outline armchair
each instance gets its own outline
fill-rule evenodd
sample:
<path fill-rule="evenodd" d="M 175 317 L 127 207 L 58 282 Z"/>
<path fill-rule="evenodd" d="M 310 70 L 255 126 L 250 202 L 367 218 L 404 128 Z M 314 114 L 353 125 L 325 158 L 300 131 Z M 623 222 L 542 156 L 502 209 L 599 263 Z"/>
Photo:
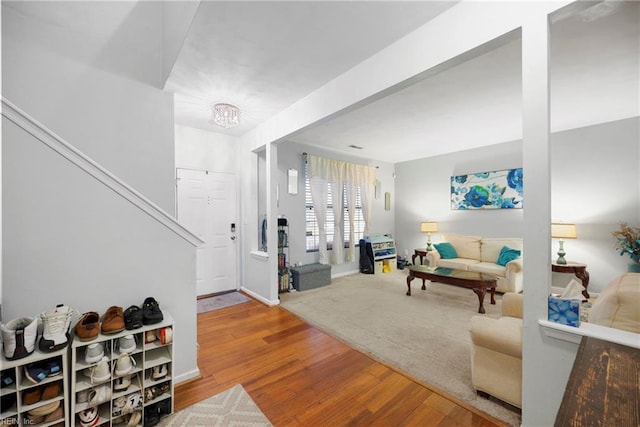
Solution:
<path fill-rule="evenodd" d="M 502 301 L 502 317 L 498 319 L 476 316 L 472 318 L 470 331 L 472 343 L 471 356 L 471 370 L 473 387 L 481 394 L 488 394 L 517 407 L 522 408 L 522 294 L 510 293 L 504 293 Z"/>

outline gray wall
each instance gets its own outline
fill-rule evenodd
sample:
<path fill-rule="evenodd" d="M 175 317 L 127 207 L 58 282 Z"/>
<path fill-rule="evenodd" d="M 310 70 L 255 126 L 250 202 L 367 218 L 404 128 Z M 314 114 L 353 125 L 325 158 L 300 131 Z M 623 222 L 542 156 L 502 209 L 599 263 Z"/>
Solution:
<path fill-rule="evenodd" d="M 639 118 L 638 117 L 609 123 L 555 133 L 551 137 L 552 220 L 575 223 L 577 227 L 578 239 L 564 242 L 568 260 L 586 263 L 591 276 L 589 290 L 599 291 L 606 283 L 626 270 L 628 259 L 620 257 L 616 251 L 611 233 L 623 221 L 638 227 L 640 219 L 640 175 L 638 164 L 640 149 Z M 469 234 L 492 237 L 523 236 L 523 210 L 502 210 L 458 211 L 450 209 L 450 175 L 505 169 L 522 166 L 522 141 L 513 141 L 479 149 L 405 162 L 396 165 L 396 226 L 397 244 L 400 250 L 408 249 L 412 253 L 414 248 L 423 247 L 427 238 L 419 232 L 419 222 L 428 219 L 438 221 L 439 231 L 431 237 L 435 241 L 441 240 L 441 233 Z M 554 286 L 564 286 L 572 277 L 562 274 L 553 274 Z M 536 179 L 525 172 L 525 192 L 524 205 L 526 210 L 526 182 Z M 557 241 L 553 240 L 551 250 L 555 260 L 557 250 Z"/>

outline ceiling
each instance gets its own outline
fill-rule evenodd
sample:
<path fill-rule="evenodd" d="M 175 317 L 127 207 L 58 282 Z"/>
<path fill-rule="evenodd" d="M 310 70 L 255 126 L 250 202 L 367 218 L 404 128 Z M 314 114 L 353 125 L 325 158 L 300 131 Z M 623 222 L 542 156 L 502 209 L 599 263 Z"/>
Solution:
<path fill-rule="evenodd" d="M 176 93 L 176 123 L 233 135 L 241 135 L 452 6 L 456 2 L 202 2 L 165 88 Z M 397 162 L 436 155 L 519 139 L 522 135 L 520 40 L 514 41 L 388 96 L 326 122 L 312 126 L 287 138 L 292 141 L 380 161 Z M 564 130 L 638 115 L 639 2 L 623 2 L 614 7 L 610 4 L 563 19 L 553 25 L 551 46 L 552 130 Z M 242 110 L 242 126 L 227 131 L 210 124 L 210 105 L 216 102 L 237 104 Z M 363 147 L 359 151 L 349 145 Z"/>
<path fill-rule="evenodd" d="M 410 1 L 201 1 L 170 76 L 163 86 L 175 95 L 175 120 L 178 124 L 240 136 L 453 6 L 458 2 Z M 520 139 L 522 135 L 520 41 L 514 40 L 482 55 L 424 79 L 387 96 L 289 136 L 288 140 L 378 161 L 399 162 Z M 551 27 L 551 124 L 554 131 L 639 116 L 640 44 L 640 1 L 615 2 L 606 1 L 579 13 L 564 16 Z M 2 2 L 3 18 L 8 24 L 31 26 L 25 42 L 42 44 L 41 48 L 155 85 L 163 85 L 155 67 L 161 54 L 162 30 L 161 10 L 157 2 Z M 241 126 L 226 131 L 209 123 L 211 103 L 226 102 L 238 105 L 242 109 Z"/>
<path fill-rule="evenodd" d="M 456 3 L 452 2 L 392 2 L 388 1 L 308 2 L 283 1 L 233 2 L 206 1 L 201 3 L 164 88 L 176 94 L 176 122 L 184 125 L 223 132 L 233 135 L 241 135 L 379 51 L 411 32 Z M 209 123 L 211 115 L 210 105 L 219 102 L 230 103 L 239 106 L 242 112 L 241 126 L 224 131 Z"/>

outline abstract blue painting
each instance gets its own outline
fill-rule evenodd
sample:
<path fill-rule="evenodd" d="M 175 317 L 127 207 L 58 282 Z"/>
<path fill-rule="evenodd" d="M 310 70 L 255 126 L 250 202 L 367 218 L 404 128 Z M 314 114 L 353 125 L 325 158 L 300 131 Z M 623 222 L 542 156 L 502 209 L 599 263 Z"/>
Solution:
<path fill-rule="evenodd" d="M 511 169 L 454 176 L 451 177 L 451 209 L 456 210 L 501 209 L 521 209 L 523 205 L 523 168 Z"/>

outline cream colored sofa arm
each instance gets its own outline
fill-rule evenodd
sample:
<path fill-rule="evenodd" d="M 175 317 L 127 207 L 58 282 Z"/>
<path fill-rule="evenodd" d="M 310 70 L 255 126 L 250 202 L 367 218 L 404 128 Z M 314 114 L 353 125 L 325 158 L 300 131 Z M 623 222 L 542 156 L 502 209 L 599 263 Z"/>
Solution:
<path fill-rule="evenodd" d="M 478 316 L 474 316 L 471 321 L 471 338 L 474 346 L 486 348 L 502 354 L 505 354 L 518 359 L 522 359 L 522 320 L 517 318 L 509 317 L 503 317 L 496 319 Z"/>
<path fill-rule="evenodd" d="M 506 274 L 512 274 L 519 273 L 523 271 L 523 262 L 522 258 L 519 258 L 509 262 L 505 265 L 506 271 L 507 269 Z"/>
<path fill-rule="evenodd" d="M 429 264 L 429 266 L 433 267 L 437 266 L 438 261 L 441 259 L 440 255 L 438 251 L 434 249 L 435 250 L 429 251 L 427 253 L 426 258 Z"/>
<path fill-rule="evenodd" d="M 523 295 L 518 293 L 504 293 L 502 300 L 502 316 L 506 316 L 511 317 L 523 319 Z"/>

